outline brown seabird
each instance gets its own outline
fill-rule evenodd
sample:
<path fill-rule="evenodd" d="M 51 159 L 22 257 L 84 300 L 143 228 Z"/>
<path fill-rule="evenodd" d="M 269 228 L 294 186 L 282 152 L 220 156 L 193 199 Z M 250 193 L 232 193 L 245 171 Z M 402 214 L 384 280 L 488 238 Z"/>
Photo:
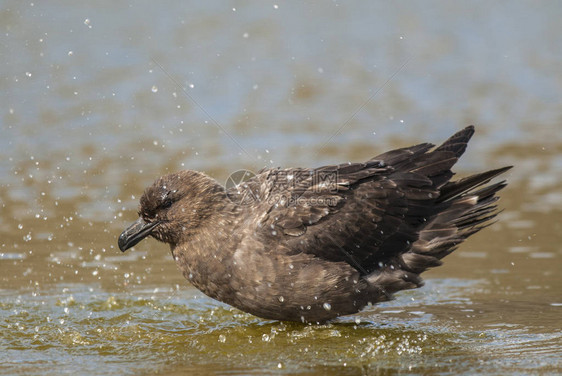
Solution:
<path fill-rule="evenodd" d="M 492 170 L 453 181 L 451 169 L 465 150 L 475 128 L 471 125 L 451 137 L 439 147 L 426 143 L 387 152 L 363 163 L 347 163 L 316 168 L 265 169 L 242 184 L 227 189 L 206 174 L 188 170 L 163 176 L 146 189 L 140 200 L 139 218 L 119 236 L 118 245 L 123 252 L 148 236 L 169 244 L 173 257 L 186 279 L 206 295 L 262 318 L 317 323 L 358 312 L 367 305 L 389 300 L 395 292 L 422 286 L 421 272 L 441 264 L 441 259 L 452 252 L 468 237 L 490 224 L 496 213 L 497 192 L 506 185 L 505 181 L 486 185 L 494 177 L 508 170 L 511 166 Z"/>

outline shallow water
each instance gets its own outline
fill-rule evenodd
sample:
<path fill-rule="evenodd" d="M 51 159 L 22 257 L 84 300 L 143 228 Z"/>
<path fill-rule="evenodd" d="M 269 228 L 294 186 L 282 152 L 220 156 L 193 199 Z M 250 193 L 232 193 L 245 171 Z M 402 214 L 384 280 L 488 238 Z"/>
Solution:
<path fill-rule="evenodd" d="M 562 7 L 556 3 L 507 2 L 458 4 L 435 2 L 396 4 L 345 3 L 193 2 L 124 3 L 101 1 L 86 6 L 70 2 L 56 4 L 9 2 L 0 3 L 0 91 L 2 98 L 0 117 L 0 372 L 8 374 L 141 374 L 145 373 L 290 374 L 475 374 L 562 374 L 562 222 L 562 69 Z M 478 131 L 459 166 L 460 175 L 512 163 L 516 167 L 506 175 L 510 185 L 502 192 L 500 221 L 467 241 L 438 268 L 425 274 L 425 287 L 397 294 L 397 299 L 320 327 L 261 320 L 203 296 L 182 278 L 165 246 L 149 239 L 123 255 L 116 246 L 117 236 L 135 217 L 136 203 L 145 186 L 161 174 L 184 168 L 202 170 L 222 181 L 240 167 L 256 171 L 265 166 L 311 166 L 369 158 L 389 148 L 424 141 L 439 142 L 469 123 L 476 123 Z"/>

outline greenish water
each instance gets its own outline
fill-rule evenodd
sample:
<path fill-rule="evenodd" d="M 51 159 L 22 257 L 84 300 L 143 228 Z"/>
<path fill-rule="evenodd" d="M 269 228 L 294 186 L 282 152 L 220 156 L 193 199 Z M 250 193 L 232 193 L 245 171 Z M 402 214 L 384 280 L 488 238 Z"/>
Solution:
<path fill-rule="evenodd" d="M 149 2 L 33 3 L 10 1 L 0 3 L 0 97 L 0 373 L 25 375 L 62 374 L 329 374 L 562 374 L 562 192 L 562 69 L 562 7 L 556 3 L 509 2 L 452 4 L 448 2 L 388 3 Z M 424 274 L 425 287 L 397 294 L 397 299 L 320 327 L 262 320 L 209 299 L 190 286 L 177 270 L 167 247 L 150 239 L 124 255 L 117 248 L 117 236 L 135 218 L 137 201 L 144 188 L 161 174 L 185 168 L 201 170 L 222 181 L 239 168 L 257 171 L 264 166 L 311 166 L 367 159 L 387 149 L 423 141 L 439 142 L 471 122 L 478 130 L 459 166 L 460 175 L 510 164 L 517 166 L 506 176 L 510 185 L 501 193 L 499 222 L 468 240 L 438 268 Z"/>

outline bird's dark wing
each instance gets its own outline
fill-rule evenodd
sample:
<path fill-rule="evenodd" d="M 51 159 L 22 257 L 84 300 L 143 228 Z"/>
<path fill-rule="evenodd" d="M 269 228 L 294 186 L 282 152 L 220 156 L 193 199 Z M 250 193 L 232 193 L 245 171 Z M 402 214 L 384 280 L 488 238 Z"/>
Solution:
<path fill-rule="evenodd" d="M 422 220 L 412 220 L 415 224 L 405 221 L 410 205 L 413 216 L 415 208 L 408 201 L 417 198 L 437 197 L 438 193 L 431 186 L 430 180 L 418 174 L 396 171 L 377 159 L 366 162 L 328 166 L 315 169 L 276 169 L 263 171 L 245 185 L 243 192 L 250 192 L 256 199 L 253 205 L 258 213 L 267 213 L 258 224 L 255 233 L 266 245 L 284 242 L 293 253 L 308 253 L 327 260 L 347 262 L 363 274 L 368 274 L 384 261 L 386 248 L 392 248 L 392 253 L 405 251 L 406 247 L 417 239 L 415 226 Z M 414 153 L 421 153 L 432 145 L 413 148 Z M 422 210 L 419 215 L 427 213 Z"/>
<path fill-rule="evenodd" d="M 325 260 L 346 262 L 365 275 L 398 262 L 412 264 L 412 272 L 419 273 L 429 267 L 438 265 L 441 257 L 468 235 L 458 232 L 459 226 L 468 228 L 486 220 L 491 211 L 490 200 L 480 205 L 480 211 L 473 209 L 478 200 L 464 198 L 464 204 L 459 203 L 467 191 L 497 175 L 498 171 L 449 183 L 453 175 L 451 168 L 464 151 L 473 131 L 471 126 L 454 135 L 441 146 L 431 151 L 434 145 L 426 143 L 387 152 L 364 163 L 343 164 L 312 169 L 275 169 L 263 171 L 245 186 L 256 198 L 254 212 L 265 213 L 256 225 L 255 234 L 264 243 L 274 247 L 281 242 L 295 254 L 302 253 L 312 254 Z M 498 187 L 485 193 L 490 197 L 502 187 Z M 431 241 L 438 238 L 442 239 L 440 248 Z M 416 255 L 401 256 L 415 249 Z"/>

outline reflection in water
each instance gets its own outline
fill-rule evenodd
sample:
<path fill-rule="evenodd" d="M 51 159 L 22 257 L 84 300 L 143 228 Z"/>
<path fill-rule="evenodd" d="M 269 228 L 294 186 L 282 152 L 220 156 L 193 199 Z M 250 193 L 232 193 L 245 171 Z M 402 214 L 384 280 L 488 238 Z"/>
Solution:
<path fill-rule="evenodd" d="M 409 5 L 375 3 L 317 5 L 244 3 L 234 7 L 202 2 L 183 4 L 157 2 L 121 7 L 118 2 L 96 5 L 14 2 L 0 5 L 2 61 L 0 127 L 0 371 L 11 374 L 68 373 L 117 374 L 201 372 L 242 373 L 307 372 L 311 374 L 404 373 L 559 373 L 562 335 L 561 225 L 562 140 L 560 103 L 561 7 L 555 2 L 536 7 L 511 2 L 509 15 L 502 3 Z M 306 326 L 261 320 L 201 296 L 182 279 L 165 247 L 151 240 L 123 256 L 115 244 L 121 228 L 133 218 L 138 196 L 155 177 L 183 168 L 202 170 L 221 181 L 240 168 L 256 171 L 265 166 L 314 166 L 345 160 L 362 161 L 385 150 L 430 139 L 438 140 L 475 121 L 478 130 L 459 168 L 471 173 L 489 166 L 515 165 L 499 206 L 504 209 L 497 223 L 475 236 L 445 260 L 445 266 L 424 274 L 427 284 L 422 289 L 397 295 L 397 299 L 325 326 Z M 407 59 L 409 64 L 386 84 L 390 76 Z M 220 130 L 222 126 L 250 156 Z"/>

